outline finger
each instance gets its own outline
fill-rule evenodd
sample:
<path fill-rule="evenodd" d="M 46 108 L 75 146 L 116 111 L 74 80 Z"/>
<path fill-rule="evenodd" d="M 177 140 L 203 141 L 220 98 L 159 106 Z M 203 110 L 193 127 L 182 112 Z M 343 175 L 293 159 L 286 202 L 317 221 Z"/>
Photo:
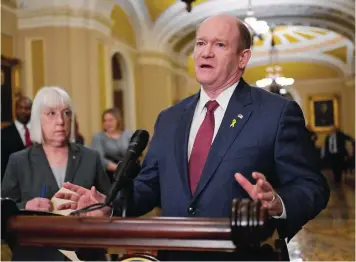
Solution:
<path fill-rule="evenodd" d="M 62 199 L 70 200 L 75 202 L 79 201 L 80 196 L 75 194 L 70 193 L 58 192 L 55 195 L 55 197 Z"/>
<path fill-rule="evenodd" d="M 257 184 L 258 190 L 258 191 L 267 192 L 273 191 L 273 188 L 268 181 L 261 179 L 259 179 L 256 184 Z"/>
<path fill-rule="evenodd" d="M 253 193 L 253 186 L 242 174 L 238 173 L 236 173 L 235 176 L 236 181 L 240 184 L 247 193 L 252 197 Z"/>
<path fill-rule="evenodd" d="M 74 211 L 77 207 L 77 203 L 76 202 L 72 202 L 70 203 L 65 203 L 58 205 L 57 209 L 60 210 L 70 209 L 74 209 Z"/>
<path fill-rule="evenodd" d="M 266 180 L 265 176 L 261 173 L 257 172 L 253 172 L 252 175 L 252 177 L 256 180 L 263 179 L 261 180 Z"/>
<path fill-rule="evenodd" d="M 261 193 L 258 194 L 258 199 L 260 199 L 260 200 L 269 202 L 272 201 L 275 196 L 274 197 L 274 192 L 270 191 L 269 192 Z"/>
<path fill-rule="evenodd" d="M 47 207 L 38 207 L 37 210 L 39 211 L 48 212 L 50 209 Z"/>
<path fill-rule="evenodd" d="M 63 187 L 72 191 L 80 195 L 84 195 L 87 191 L 87 189 L 77 185 L 73 184 L 69 182 L 65 182 L 64 184 L 63 182 Z"/>

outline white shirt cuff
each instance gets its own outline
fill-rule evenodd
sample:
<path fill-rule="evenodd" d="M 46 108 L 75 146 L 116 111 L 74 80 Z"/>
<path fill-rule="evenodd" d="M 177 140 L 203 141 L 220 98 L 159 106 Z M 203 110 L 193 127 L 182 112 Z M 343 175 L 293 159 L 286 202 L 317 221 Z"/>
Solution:
<path fill-rule="evenodd" d="M 283 210 L 281 215 L 279 216 L 272 216 L 273 218 L 278 219 L 286 219 L 287 217 L 285 208 L 282 198 L 277 194 L 276 194 L 281 201 Z"/>

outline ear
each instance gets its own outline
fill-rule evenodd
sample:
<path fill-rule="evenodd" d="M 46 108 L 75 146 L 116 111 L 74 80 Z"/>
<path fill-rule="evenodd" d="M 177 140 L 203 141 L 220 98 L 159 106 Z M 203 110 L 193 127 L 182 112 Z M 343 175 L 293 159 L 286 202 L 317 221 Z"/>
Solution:
<path fill-rule="evenodd" d="M 251 50 L 249 49 L 243 49 L 245 50 L 241 51 L 239 61 L 239 67 L 241 70 L 245 69 L 246 65 L 247 67 L 247 63 L 248 63 L 251 56 Z"/>

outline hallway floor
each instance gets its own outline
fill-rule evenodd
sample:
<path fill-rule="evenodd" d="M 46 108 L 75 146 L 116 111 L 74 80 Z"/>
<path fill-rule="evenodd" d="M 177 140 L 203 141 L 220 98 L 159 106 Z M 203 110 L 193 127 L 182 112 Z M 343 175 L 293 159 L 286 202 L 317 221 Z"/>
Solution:
<path fill-rule="evenodd" d="M 327 208 L 317 217 L 306 225 L 288 244 L 288 248 L 291 261 L 355 261 L 355 179 L 354 174 L 346 176 L 339 188 L 334 185 L 331 171 L 325 171 L 324 173 L 328 179 L 331 190 L 331 196 Z"/>

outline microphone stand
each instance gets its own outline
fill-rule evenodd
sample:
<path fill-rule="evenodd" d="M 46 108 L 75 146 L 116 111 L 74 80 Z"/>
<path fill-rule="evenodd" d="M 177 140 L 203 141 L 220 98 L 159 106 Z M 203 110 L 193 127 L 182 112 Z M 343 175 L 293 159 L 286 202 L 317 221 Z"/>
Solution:
<path fill-rule="evenodd" d="M 129 215 L 129 210 L 128 212 L 129 204 L 131 201 L 132 194 L 133 188 L 133 180 L 132 180 L 128 182 L 126 187 L 121 190 L 120 199 L 121 197 L 122 203 L 122 207 L 121 216 L 124 217 L 128 217 Z"/>

